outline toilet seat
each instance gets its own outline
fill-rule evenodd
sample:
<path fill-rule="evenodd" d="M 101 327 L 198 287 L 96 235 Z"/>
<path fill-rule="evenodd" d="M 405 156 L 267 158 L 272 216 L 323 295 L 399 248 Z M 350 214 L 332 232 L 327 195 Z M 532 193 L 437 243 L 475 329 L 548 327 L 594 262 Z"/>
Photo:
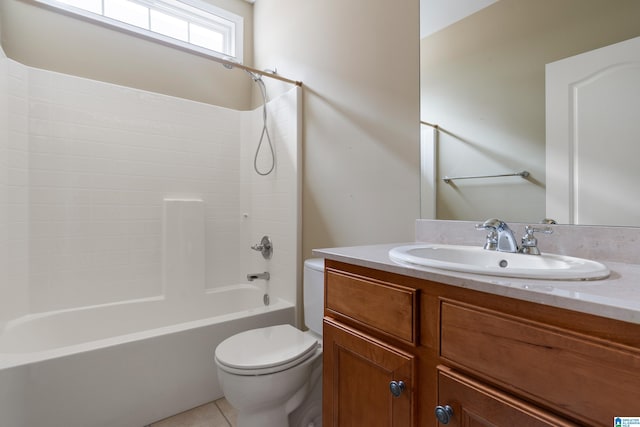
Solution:
<path fill-rule="evenodd" d="M 228 338 L 218 345 L 215 351 L 215 360 L 219 367 L 227 372 L 239 375 L 264 375 L 279 372 L 301 363 L 315 354 L 319 346 L 317 339 L 312 336 L 297 329 L 290 325 L 286 324 L 245 331 Z"/>

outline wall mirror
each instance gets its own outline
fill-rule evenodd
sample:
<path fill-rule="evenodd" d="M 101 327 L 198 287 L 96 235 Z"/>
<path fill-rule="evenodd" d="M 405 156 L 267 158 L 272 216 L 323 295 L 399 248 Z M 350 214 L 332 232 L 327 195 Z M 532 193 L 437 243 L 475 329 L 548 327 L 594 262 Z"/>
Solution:
<path fill-rule="evenodd" d="M 421 29 L 420 74 L 422 183 L 421 202 L 423 218 L 462 220 L 478 220 L 494 217 L 517 222 L 537 222 L 546 217 L 546 174 L 545 65 L 554 62 L 640 36 L 640 1 L 630 0 L 421 0 L 421 27 L 429 19 L 440 16 L 440 24 L 431 22 L 431 29 Z M 455 180 L 447 183 L 441 178 L 494 175 L 508 176 L 479 179 Z M 640 212 L 637 221 L 623 224 L 605 219 L 593 224 L 640 226 Z M 517 174 L 527 171 L 526 178 Z M 637 193 L 628 196 L 638 199 Z"/>

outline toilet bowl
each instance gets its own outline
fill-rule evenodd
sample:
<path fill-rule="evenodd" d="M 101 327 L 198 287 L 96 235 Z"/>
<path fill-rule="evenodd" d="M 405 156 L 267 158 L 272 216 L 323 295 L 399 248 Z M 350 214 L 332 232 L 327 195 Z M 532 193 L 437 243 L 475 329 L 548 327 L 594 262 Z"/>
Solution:
<path fill-rule="evenodd" d="M 322 323 L 323 297 L 323 259 L 305 260 L 304 283 L 304 304 L 306 323 L 310 330 L 303 332 L 288 324 L 273 326 L 245 331 L 228 338 L 218 345 L 215 351 L 215 361 L 220 384 L 227 401 L 237 410 L 237 427 L 321 427 Z"/>

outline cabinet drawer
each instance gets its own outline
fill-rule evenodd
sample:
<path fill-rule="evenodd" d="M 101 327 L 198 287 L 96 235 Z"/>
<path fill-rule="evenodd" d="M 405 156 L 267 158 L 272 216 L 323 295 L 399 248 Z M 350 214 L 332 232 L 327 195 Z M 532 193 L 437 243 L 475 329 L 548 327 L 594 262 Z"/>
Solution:
<path fill-rule="evenodd" d="M 416 290 L 360 276 L 348 274 L 327 268 L 326 274 L 325 297 L 325 306 L 328 314 L 339 315 L 390 336 L 415 344 L 416 338 Z"/>
<path fill-rule="evenodd" d="M 601 340 L 586 337 L 573 332 L 514 317 L 453 301 L 441 301 L 441 357 L 446 361 L 520 395 L 591 425 L 610 425 L 613 417 L 629 413 L 637 413 L 640 409 L 640 354 L 637 350 Z"/>
<path fill-rule="evenodd" d="M 472 426 L 502 426 L 535 427 L 578 427 L 574 423 L 557 417 L 552 414 L 519 399 L 474 380 L 443 366 L 438 366 L 438 391 L 439 405 L 443 406 L 448 405 L 452 410 L 451 419 L 449 425 L 453 427 Z"/>

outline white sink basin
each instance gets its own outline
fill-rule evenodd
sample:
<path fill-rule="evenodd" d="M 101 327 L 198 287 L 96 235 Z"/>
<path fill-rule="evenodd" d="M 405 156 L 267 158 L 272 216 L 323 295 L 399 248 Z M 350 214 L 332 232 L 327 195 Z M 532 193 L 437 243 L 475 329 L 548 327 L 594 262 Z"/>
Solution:
<path fill-rule="evenodd" d="M 610 273 L 609 269 L 601 263 L 580 258 L 551 254 L 533 255 L 486 250 L 481 247 L 437 244 L 414 244 L 394 248 L 389 251 L 389 255 L 392 260 L 422 266 L 469 273 L 522 278 L 556 280 L 590 280 L 606 278 Z"/>

